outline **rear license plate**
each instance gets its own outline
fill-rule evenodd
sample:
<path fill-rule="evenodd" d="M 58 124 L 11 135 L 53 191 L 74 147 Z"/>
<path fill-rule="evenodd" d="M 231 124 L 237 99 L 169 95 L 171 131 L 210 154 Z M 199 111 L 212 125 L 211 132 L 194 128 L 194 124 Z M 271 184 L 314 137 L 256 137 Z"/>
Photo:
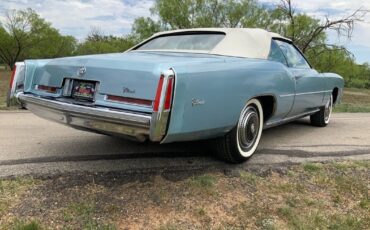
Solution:
<path fill-rule="evenodd" d="M 95 89 L 95 82 L 77 81 L 75 80 L 73 83 L 72 93 L 72 97 L 80 99 L 88 100 L 92 100 L 94 99 Z"/>

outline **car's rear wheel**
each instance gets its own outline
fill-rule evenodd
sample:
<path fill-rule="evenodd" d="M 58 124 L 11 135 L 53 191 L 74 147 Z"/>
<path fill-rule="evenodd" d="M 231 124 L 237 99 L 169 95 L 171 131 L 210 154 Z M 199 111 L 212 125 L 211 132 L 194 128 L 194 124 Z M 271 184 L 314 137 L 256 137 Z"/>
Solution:
<path fill-rule="evenodd" d="M 328 125 L 330 121 L 333 105 L 333 95 L 331 95 L 330 98 L 324 107 L 320 108 L 320 111 L 310 116 L 311 124 L 315 126 L 322 127 L 324 127 Z"/>
<path fill-rule="evenodd" d="M 253 99 L 247 102 L 240 115 L 238 123 L 236 127 L 223 137 L 217 140 L 217 152 L 220 157 L 224 160 L 231 163 L 240 163 L 245 161 L 255 152 L 257 148 L 262 134 L 263 124 L 263 110 L 260 101 L 256 99 Z"/>

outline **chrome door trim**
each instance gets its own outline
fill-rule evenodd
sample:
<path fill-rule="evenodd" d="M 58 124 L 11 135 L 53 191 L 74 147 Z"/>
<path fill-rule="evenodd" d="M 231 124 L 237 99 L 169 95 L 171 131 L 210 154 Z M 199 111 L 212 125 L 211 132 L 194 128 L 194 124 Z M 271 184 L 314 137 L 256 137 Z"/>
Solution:
<path fill-rule="evenodd" d="M 330 90 L 323 90 L 325 91 L 320 91 L 308 92 L 293 94 L 278 95 L 280 96 L 278 97 L 288 97 L 293 96 L 306 95 L 315 94 L 324 93 L 333 92 Z"/>

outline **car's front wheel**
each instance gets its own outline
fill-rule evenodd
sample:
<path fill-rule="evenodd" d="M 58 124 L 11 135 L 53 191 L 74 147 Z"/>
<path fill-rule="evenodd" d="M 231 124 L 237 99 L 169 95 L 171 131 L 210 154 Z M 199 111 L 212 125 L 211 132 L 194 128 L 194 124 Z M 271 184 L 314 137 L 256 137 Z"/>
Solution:
<path fill-rule="evenodd" d="M 251 99 L 245 106 L 240 114 L 239 120 L 237 126 L 227 134 L 223 137 L 217 140 L 217 153 L 222 159 L 231 163 L 240 163 L 245 161 L 255 152 L 257 148 L 262 134 L 263 124 L 263 111 L 262 106 L 259 100 L 255 99 Z"/>

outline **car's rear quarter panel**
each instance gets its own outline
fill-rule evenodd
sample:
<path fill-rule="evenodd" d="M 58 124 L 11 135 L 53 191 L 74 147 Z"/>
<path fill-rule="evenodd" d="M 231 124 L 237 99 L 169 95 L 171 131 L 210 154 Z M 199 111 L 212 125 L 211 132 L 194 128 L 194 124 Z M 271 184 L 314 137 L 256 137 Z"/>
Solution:
<path fill-rule="evenodd" d="M 200 62 L 189 65 L 175 64 L 172 66 L 176 72 L 176 79 L 175 94 L 169 127 L 167 136 L 163 142 L 167 143 L 177 141 L 204 139 L 220 136 L 229 131 L 236 125 L 241 111 L 248 100 L 256 96 L 269 95 L 274 96 L 276 103 L 276 107 L 272 119 L 282 119 L 289 111 L 293 102 L 293 97 L 280 98 L 279 95 L 294 93 L 294 85 L 293 78 L 284 66 L 279 63 L 264 60 L 226 57 L 217 61 L 202 63 Z M 200 99 L 205 104 L 193 106 L 192 99 Z"/>
<path fill-rule="evenodd" d="M 344 85 L 344 80 L 340 75 L 333 73 L 324 73 L 322 75 L 324 83 L 326 86 L 328 91 L 332 91 L 337 88 L 338 89 L 337 96 L 335 103 L 336 104 L 340 102 L 342 98 Z M 327 92 L 324 97 L 323 104 L 328 100 L 332 94 L 331 92 Z"/>

